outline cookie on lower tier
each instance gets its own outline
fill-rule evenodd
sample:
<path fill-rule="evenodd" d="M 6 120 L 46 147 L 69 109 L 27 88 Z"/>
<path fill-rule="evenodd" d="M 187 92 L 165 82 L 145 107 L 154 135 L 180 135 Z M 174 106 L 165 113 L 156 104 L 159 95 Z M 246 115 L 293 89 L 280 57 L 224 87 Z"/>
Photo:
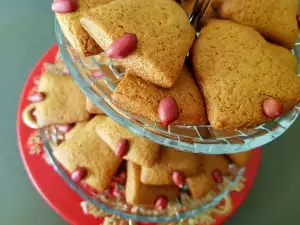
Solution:
<path fill-rule="evenodd" d="M 243 167 L 246 166 L 246 165 L 250 158 L 252 154 L 252 153 L 251 149 L 250 151 L 240 152 L 242 153 L 229 154 L 228 156 L 233 163 L 239 167 Z"/>
<path fill-rule="evenodd" d="M 295 71 L 294 64 L 295 60 L 287 63 L 287 60 L 282 60 L 282 55 L 289 55 L 289 59 L 293 57 L 289 51 L 282 47 L 278 47 L 274 48 L 274 45 L 269 43 L 253 28 L 238 24 L 234 22 L 225 20 L 212 20 L 201 30 L 200 35 L 194 45 L 192 51 L 192 60 L 196 76 L 202 88 L 206 104 L 208 119 L 213 128 L 218 130 L 227 129 L 234 129 L 251 127 L 271 120 L 263 114 L 263 102 L 269 98 L 275 98 L 280 100 L 283 104 L 284 112 L 291 110 L 300 102 L 300 80 Z"/>
<path fill-rule="evenodd" d="M 101 4 L 105 4 L 110 2 L 113 0 L 77 0 L 78 7 L 75 12 L 71 13 L 64 14 L 56 13 L 56 17 L 64 34 L 72 46 L 81 53 L 85 56 L 88 56 L 98 54 L 102 51 L 98 44 L 94 40 L 83 28 L 80 23 L 80 18 L 81 14 L 90 9 Z"/>
<path fill-rule="evenodd" d="M 152 185 L 169 185 L 174 184 L 172 178 L 172 172 L 180 172 L 184 173 L 185 177 L 191 176 L 202 170 L 203 170 L 203 161 L 204 155 L 180 151 L 172 148 L 166 147 L 162 147 L 162 148 L 158 157 L 151 168 L 142 167 L 141 180 L 142 183 Z"/>
<path fill-rule="evenodd" d="M 176 186 L 164 185 L 160 186 L 148 185 L 142 184 L 140 181 L 141 167 L 138 165 L 132 162 L 128 161 L 127 164 L 127 171 L 126 194 L 126 201 L 131 204 L 138 205 L 146 205 L 153 206 L 155 202 L 155 201 L 158 197 L 163 196 L 167 197 L 170 201 L 175 201 L 176 199 L 179 195 L 179 190 Z"/>
<path fill-rule="evenodd" d="M 104 116 L 98 116 L 102 119 L 100 120 L 97 126 L 97 132 L 102 139 L 112 148 L 110 149 L 115 149 L 121 139 L 126 139 L 129 143 L 129 149 L 128 153 L 124 157 L 124 159 L 134 162 L 145 167 L 151 167 L 158 156 L 160 149 L 160 145 L 145 138 L 141 136 L 138 136 L 133 133 L 108 117 Z"/>
<path fill-rule="evenodd" d="M 43 127 L 54 124 L 70 124 L 89 120 L 90 116 L 86 109 L 86 104 L 84 95 L 80 89 L 70 76 L 61 76 L 50 74 L 46 72 L 42 75 L 38 87 L 38 92 L 44 93 L 46 97 L 43 101 L 35 103 L 37 121 L 39 126 Z"/>
<path fill-rule="evenodd" d="M 168 89 L 164 89 L 153 84 L 149 83 L 134 75 L 128 74 L 123 78 L 112 95 L 113 103 L 120 108 L 130 112 L 135 115 L 148 119 L 152 121 L 160 122 L 158 115 L 158 109 L 160 100 L 164 97 L 169 96 L 173 97 L 177 102 L 179 109 L 179 118 L 173 123 L 178 124 L 195 125 L 206 124 L 207 120 L 204 102 L 202 94 L 188 69 L 185 66 L 173 88 Z"/>
<path fill-rule="evenodd" d="M 217 183 L 213 176 L 213 172 L 218 171 L 219 171 L 221 176 L 223 175 L 227 175 L 229 164 L 229 160 L 223 155 L 204 155 L 203 164 L 203 170 L 193 176 L 188 177 L 186 180 L 193 198 L 200 198 L 204 197 L 207 193 L 211 191 L 214 186 Z"/>
<path fill-rule="evenodd" d="M 225 19 L 229 19 L 245 25 L 253 27 L 268 39 L 284 46 L 289 49 L 292 49 L 294 46 L 298 37 L 298 29 L 296 17 L 298 9 L 298 0 L 268 0 L 264 1 L 260 0 L 212 0 L 212 5 L 215 10 L 221 18 Z"/>
<path fill-rule="evenodd" d="M 110 148 L 104 141 L 100 139 L 96 132 L 97 125 L 102 121 L 102 117 L 96 116 L 82 129 L 75 134 L 69 139 L 64 142 L 60 145 L 54 150 L 54 155 L 56 158 L 63 166 L 66 169 L 71 173 L 79 167 L 87 169 L 87 176 L 82 180 L 93 188 L 99 191 L 103 191 L 108 188 L 112 178 L 116 173 L 121 163 L 121 160 L 117 158 L 113 152 Z"/>
<path fill-rule="evenodd" d="M 137 75 L 150 82 L 162 87 L 168 88 L 174 85 L 182 69 L 187 54 L 195 38 L 195 32 L 190 24 L 187 16 L 182 8 L 174 1 L 166 0 L 117 0 L 105 5 L 92 9 L 80 18 L 83 26 L 101 47 L 103 50 L 107 51 L 113 42 L 127 33 L 133 33 L 137 35 L 138 41 L 138 45 L 135 51 L 127 57 L 117 61 L 128 70 L 129 73 Z"/>

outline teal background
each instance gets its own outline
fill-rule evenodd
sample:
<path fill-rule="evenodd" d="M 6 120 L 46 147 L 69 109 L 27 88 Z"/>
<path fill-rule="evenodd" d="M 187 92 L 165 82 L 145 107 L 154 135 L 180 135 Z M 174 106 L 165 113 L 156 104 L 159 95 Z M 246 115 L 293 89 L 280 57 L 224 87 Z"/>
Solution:
<path fill-rule="evenodd" d="M 54 28 L 54 19 L 50 9 L 51 0 L 1 0 L 0 15 L 0 58 L 1 77 L 0 88 L 0 119 L 1 130 L 0 141 L 1 145 L 0 156 L 0 225 L 62 225 L 66 224 L 44 201 L 33 187 L 28 178 L 19 155 L 16 137 L 16 114 L 20 93 L 31 69 L 48 48 L 55 43 Z M 300 150 L 298 144 L 300 137 L 300 120 L 285 134 L 279 139 L 264 147 L 262 164 L 254 186 L 244 203 L 225 225 L 300 225 Z"/>

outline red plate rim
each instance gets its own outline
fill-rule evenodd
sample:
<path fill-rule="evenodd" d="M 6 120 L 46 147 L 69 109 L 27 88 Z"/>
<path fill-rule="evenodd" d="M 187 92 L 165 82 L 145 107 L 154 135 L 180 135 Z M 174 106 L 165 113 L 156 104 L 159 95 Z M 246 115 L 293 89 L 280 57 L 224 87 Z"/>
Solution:
<path fill-rule="evenodd" d="M 20 97 L 17 118 L 17 134 L 20 153 L 26 170 L 31 181 L 40 194 L 50 206 L 52 208 L 62 217 L 71 224 L 82 225 L 82 224 L 99 225 L 103 220 L 103 219 L 85 215 L 82 210 L 80 204 L 82 200 L 80 196 L 67 185 L 60 176 L 56 173 L 52 167 L 48 165 L 40 155 L 30 155 L 26 143 L 29 136 L 34 130 L 27 127 L 22 120 L 22 112 L 26 106 L 30 103 L 27 99 L 28 93 L 33 86 L 34 78 L 40 76 L 43 71 L 43 65 L 45 62 L 54 63 L 58 48 L 55 43 L 43 56 L 37 63 L 31 72 Z M 216 217 L 216 221 L 215 225 L 220 225 L 234 213 L 246 197 L 253 184 L 258 171 L 261 159 L 261 148 L 259 148 L 254 150 L 251 158 L 245 171 L 246 182 L 243 191 L 239 192 L 232 192 L 230 194 L 233 204 L 233 210 L 226 216 L 220 217 Z"/>

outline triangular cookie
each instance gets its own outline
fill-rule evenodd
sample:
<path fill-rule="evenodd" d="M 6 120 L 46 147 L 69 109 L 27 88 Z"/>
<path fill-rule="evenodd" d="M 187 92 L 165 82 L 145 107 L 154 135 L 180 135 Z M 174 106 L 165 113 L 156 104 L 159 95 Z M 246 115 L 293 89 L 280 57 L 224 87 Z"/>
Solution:
<path fill-rule="evenodd" d="M 269 98 L 275 98 L 282 101 L 285 112 L 294 108 L 296 104 L 300 102 L 300 78 L 296 75 L 295 68 L 295 60 L 290 61 L 282 59 L 284 54 L 293 59 L 293 57 L 287 49 L 280 47 L 274 47 L 274 45 L 269 43 L 253 28 L 238 24 L 234 22 L 225 20 L 214 20 L 201 30 L 199 38 L 195 43 L 192 50 L 192 59 L 197 79 L 202 87 L 206 103 L 208 118 L 214 129 L 234 129 L 254 126 L 271 120 L 265 116 L 263 110 L 263 102 Z"/>
<path fill-rule="evenodd" d="M 168 88 L 174 85 L 181 71 L 184 64 L 185 58 L 195 38 L 195 31 L 189 23 L 188 18 L 183 9 L 174 1 L 169 0 L 165 1 L 157 0 L 117 0 L 105 5 L 92 9 L 87 13 L 81 17 L 81 22 L 86 31 L 90 34 L 103 50 L 107 51 L 110 46 L 113 42 L 127 33 L 133 33 L 137 35 L 138 41 L 138 47 L 133 53 L 124 59 L 118 60 L 119 63 L 127 69 L 129 73 L 135 74 L 148 81 L 162 87 Z"/>

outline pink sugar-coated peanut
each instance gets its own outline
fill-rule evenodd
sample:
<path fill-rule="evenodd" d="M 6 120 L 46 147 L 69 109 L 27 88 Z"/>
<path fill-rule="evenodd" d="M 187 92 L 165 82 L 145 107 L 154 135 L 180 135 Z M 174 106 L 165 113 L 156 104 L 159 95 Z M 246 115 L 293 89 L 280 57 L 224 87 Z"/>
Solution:
<path fill-rule="evenodd" d="M 163 209 L 167 208 L 168 204 L 169 201 L 167 197 L 163 196 L 161 196 L 157 198 L 155 202 L 155 208 L 162 210 Z"/>
<path fill-rule="evenodd" d="M 67 13 L 71 13 L 76 11 L 78 6 L 77 0 L 55 0 L 52 4 L 52 11 L 56 13 L 63 13 L 61 14 Z"/>
<path fill-rule="evenodd" d="M 72 180 L 77 183 L 84 179 L 87 175 L 87 169 L 82 167 L 78 167 L 72 174 L 71 177 Z"/>
<path fill-rule="evenodd" d="M 115 149 L 115 155 L 120 159 L 122 159 L 127 153 L 129 149 L 129 144 L 128 140 L 124 139 L 121 139 L 118 143 Z"/>
<path fill-rule="evenodd" d="M 176 185 L 181 188 L 181 186 L 182 188 L 185 182 L 185 176 L 183 172 L 176 171 L 172 173 L 172 179 L 175 184 Z"/>
<path fill-rule="evenodd" d="M 222 174 L 219 170 L 215 170 L 212 172 L 212 176 L 217 183 L 223 183 L 223 179 Z"/>
<path fill-rule="evenodd" d="M 270 118 L 276 118 L 282 115 L 283 111 L 283 106 L 280 100 L 276 99 L 274 99 L 270 98 L 270 99 L 265 100 L 263 104 L 263 110 L 265 115 Z"/>
<path fill-rule="evenodd" d="M 134 52 L 137 47 L 138 43 L 138 40 L 136 35 L 132 33 L 127 33 L 122 37 L 118 39 L 111 45 L 107 51 L 107 55 L 109 58 L 116 59 L 121 59 L 125 58 L 131 54 L 133 52 Z"/>
<path fill-rule="evenodd" d="M 300 27 L 300 15 L 297 15 L 296 18 L 298 25 L 299 29 Z"/>
<path fill-rule="evenodd" d="M 74 126 L 76 124 L 68 124 L 64 125 L 57 125 L 57 128 L 60 132 L 65 133 L 69 132 Z"/>
<path fill-rule="evenodd" d="M 158 111 L 158 116 L 162 124 L 166 127 L 170 124 L 178 119 L 179 115 L 179 111 L 178 106 L 176 100 L 171 97 L 165 97 L 160 101 Z"/>
<path fill-rule="evenodd" d="M 43 101 L 46 97 L 46 94 L 43 92 L 36 92 L 32 94 L 28 97 L 28 99 L 29 101 L 34 102 L 39 102 Z"/>

